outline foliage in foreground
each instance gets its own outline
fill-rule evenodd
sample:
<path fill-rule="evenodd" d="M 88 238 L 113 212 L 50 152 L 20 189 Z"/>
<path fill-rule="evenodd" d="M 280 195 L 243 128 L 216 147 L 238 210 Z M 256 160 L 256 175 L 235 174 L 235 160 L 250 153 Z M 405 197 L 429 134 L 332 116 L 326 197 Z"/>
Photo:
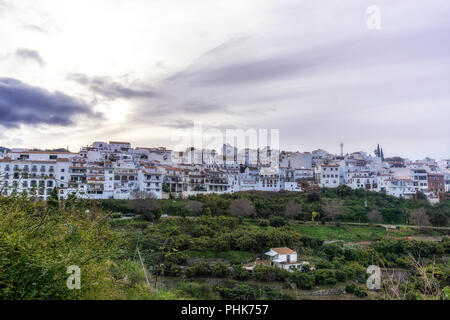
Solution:
<path fill-rule="evenodd" d="M 93 206 L 88 211 L 79 203 L 52 203 L 44 205 L 20 198 L 0 198 L 0 299 L 47 299 L 51 300 L 70 299 L 171 299 L 178 298 L 174 293 L 151 291 L 143 286 L 142 270 L 132 261 L 120 257 L 120 241 L 117 233 L 110 229 L 107 216 Z M 81 290 L 69 290 L 66 285 L 68 277 L 67 267 L 77 265 L 81 271 Z M 65 205 L 64 210 L 59 206 Z"/>

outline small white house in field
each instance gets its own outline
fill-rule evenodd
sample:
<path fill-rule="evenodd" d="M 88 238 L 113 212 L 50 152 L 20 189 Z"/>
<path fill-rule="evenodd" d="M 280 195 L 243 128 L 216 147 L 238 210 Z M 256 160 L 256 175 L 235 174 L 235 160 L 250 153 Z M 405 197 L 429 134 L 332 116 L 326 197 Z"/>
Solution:
<path fill-rule="evenodd" d="M 309 264 L 309 262 L 301 261 L 297 261 L 297 253 L 291 249 L 284 247 L 286 248 L 272 248 L 264 254 L 270 258 L 271 266 L 276 267 L 283 268 L 290 271 L 297 269 L 301 270 L 304 265 Z"/>

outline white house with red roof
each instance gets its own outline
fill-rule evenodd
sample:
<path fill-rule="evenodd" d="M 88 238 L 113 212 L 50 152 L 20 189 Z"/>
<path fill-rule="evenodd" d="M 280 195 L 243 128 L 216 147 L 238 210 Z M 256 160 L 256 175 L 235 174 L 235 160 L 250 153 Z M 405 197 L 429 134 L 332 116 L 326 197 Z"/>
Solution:
<path fill-rule="evenodd" d="M 293 250 L 284 246 L 283 248 L 272 248 L 264 255 L 268 256 L 272 267 L 277 267 L 282 268 L 290 271 L 297 270 L 295 269 L 301 270 L 304 265 L 309 264 L 309 262 L 303 261 L 298 261 L 297 253 Z"/>

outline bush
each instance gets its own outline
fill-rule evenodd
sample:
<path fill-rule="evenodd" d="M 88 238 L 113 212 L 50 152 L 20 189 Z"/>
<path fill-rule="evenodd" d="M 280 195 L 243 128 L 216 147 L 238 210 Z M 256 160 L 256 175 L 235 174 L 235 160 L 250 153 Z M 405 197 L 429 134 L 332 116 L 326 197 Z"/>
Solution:
<path fill-rule="evenodd" d="M 349 186 L 345 185 L 341 185 L 337 188 L 336 192 L 339 197 L 345 197 L 350 195 L 352 191 L 352 190 Z"/>
<path fill-rule="evenodd" d="M 264 296 L 266 298 L 270 300 L 296 300 L 295 297 L 289 296 L 291 295 L 284 294 L 277 292 L 274 288 L 267 286 L 265 286 L 263 290 Z"/>
<path fill-rule="evenodd" d="M 337 282 L 335 274 L 333 270 L 325 269 L 320 269 L 322 270 L 317 270 L 315 273 L 315 280 L 316 284 L 336 284 Z"/>
<path fill-rule="evenodd" d="M 320 201 L 320 194 L 318 192 L 314 191 L 314 192 L 308 194 L 307 197 L 306 201 L 309 202 L 316 202 Z"/>
<path fill-rule="evenodd" d="M 210 285 L 206 283 L 201 283 L 203 284 L 192 282 L 181 282 L 177 284 L 176 290 L 177 290 L 188 296 L 188 298 L 204 300 L 214 300 L 219 298 Z"/>
<path fill-rule="evenodd" d="M 287 220 L 282 217 L 278 216 L 272 216 L 269 218 L 270 226 L 277 227 L 281 227 L 287 225 Z"/>
<path fill-rule="evenodd" d="M 316 265 L 316 269 L 331 269 L 333 268 L 333 264 L 331 262 L 324 260 L 326 261 L 323 261 Z"/>
<path fill-rule="evenodd" d="M 336 270 L 335 274 L 336 278 L 337 281 L 340 282 L 345 282 L 347 280 L 347 276 L 345 272 L 341 270 Z"/>
<path fill-rule="evenodd" d="M 253 288 L 249 286 L 244 284 L 239 284 L 241 285 L 238 285 L 233 288 L 229 288 L 217 287 L 217 289 L 220 293 L 224 299 L 241 300 L 253 300 L 256 298 L 256 294 L 254 289 Z"/>
<path fill-rule="evenodd" d="M 311 290 L 313 287 L 315 283 L 315 277 L 313 273 L 311 272 L 307 273 L 298 271 L 296 271 L 291 274 L 291 281 L 295 283 L 298 289 L 299 288 L 305 290 Z"/>
<path fill-rule="evenodd" d="M 368 294 L 367 290 L 360 287 L 356 287 L 354 291 L 355 296 L 356 296 L 360 298 L 364 298 L 368 296 Z"/>
<path fill-rule="evenodd" d="M 227 277 L 230 273 L 228 266 L 223 263 L 216 263 L 212 268 L 212 275 L 217 278 L 222 278 Z"/>
<path fill-rule="evenodd" d="M 162 268 L 162 271 L 164 275 L 168 276 L 172 276 L 176 277 L 180 275 L 181 275 L 182 272 L 181 267 L 175 264 L 171 263 L 165 263 Z"/>
<path fill-rule="evenodd" d="M 212 271 L 211 272 L 211 267 L 206 263 L 202 263 L 185 269 L 185 274 L 187 278 L 200 277 L 206 277 L 211 275 Z"/>
<path fill-rule="evenodd" d="M 344 266 L 343 271 L 346 273 L 347 279 L 356 279 L 361 281 L 365 279 L 367 275 L 366 270 L 363 266 L 356 262 L 351 262 Z"/>
<path fill-rule="evenodd" d="M 233 265 L 232 274 L 233 278 L 243 281 L 248 280 L 250 276 L 247 270 L 243 268 L 243 267 L 239 265 L 235 265 L 234 267 Z"/>
<path fill-rule="evenodd" d="M 262 227 L 266 227 L 270 225 L 270 221 L 267 219 L 259 219 L 258 222 L 258 226 Z"/>
<path fill-rule="evenodd" d="M 333 258 L 337 257 L 341 257 L 343 255 L 343 251 L 342 247 L 336 244 L 332 243 L 332 244 L 323 245 L 322 250 L 327 256 L 330 261 L 334 259 Z"/>
<path fill-rule="evenodd" d="M 345 292 L 348 293 L 352 294 L 354 293 L 356 288 L 355 284 L 347 284 L 345 288 Z"/>
<path fill-rule="evenodd" d="M 269 266 L 265 266 L 259 265 L 261 266 L 257 266 L 253 269 L 252 278 L 259 281 L 284 281 L 289 278 L 290 272 L 287 270 L 280 268 L 274 268 Z"/>

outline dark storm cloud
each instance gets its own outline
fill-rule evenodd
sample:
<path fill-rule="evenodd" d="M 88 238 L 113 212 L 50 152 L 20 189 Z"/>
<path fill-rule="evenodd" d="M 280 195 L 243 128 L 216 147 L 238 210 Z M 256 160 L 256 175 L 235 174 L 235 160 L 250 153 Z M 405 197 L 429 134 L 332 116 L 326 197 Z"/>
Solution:
<path fill-rule="evenodd" d="M 45 62 L 38 51 L 29 49 L 19 48 L 21 49 L 17 49 L 15 53 L 16 57 L 17 57 L 24 60 L 29 60 L 33 61 L 37 63 L 41 66 L 45 66 Z"/>
<path fill-rule="evenodd" d="M 106 98 L 112 100 L 120 98 L 130 99 L 147 98 L 152 98 L 158 95 L 154 91 L 148 88 L 134 88 L 126 86 L 118 82 L 113 81 L 110 77 L 89 77 L 83 74 L 77 73 L 72 73 L 67 76 L 68 79 L 76 82 L 88 88 L 89 90 Z"/>
<path fill-rule="evenodd" d="M 7 127 L 18 127 L 23 124 L 36 125 L 50 125 L 69 126 L 75 124 L 74 119 L 77 116 L 88 116 L 95 119 L 102 119 L 103 115 L 93 112 L 89 106 L 84 102 L 60 92 L 56 92 L 52 93 L 43 89 L 26 84 L 18 80 L 10 78 L 0 78 L 0 125 Z"/>

